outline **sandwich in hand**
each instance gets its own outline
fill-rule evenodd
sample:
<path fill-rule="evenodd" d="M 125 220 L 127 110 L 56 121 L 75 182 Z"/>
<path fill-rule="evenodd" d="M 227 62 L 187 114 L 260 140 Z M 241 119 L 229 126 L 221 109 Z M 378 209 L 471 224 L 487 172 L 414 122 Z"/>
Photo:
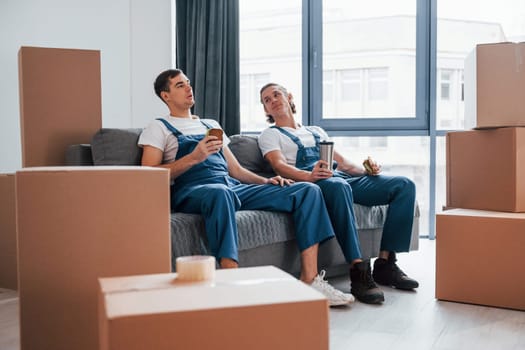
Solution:
<path fill-rule="evenodd" d="M 377 175 L 380 171 L 380 167 L 372 160 L 370 156 L 368 158 L 363 161 L 363 167 L 364 167 L 366 172 L 371 175 Z"/>

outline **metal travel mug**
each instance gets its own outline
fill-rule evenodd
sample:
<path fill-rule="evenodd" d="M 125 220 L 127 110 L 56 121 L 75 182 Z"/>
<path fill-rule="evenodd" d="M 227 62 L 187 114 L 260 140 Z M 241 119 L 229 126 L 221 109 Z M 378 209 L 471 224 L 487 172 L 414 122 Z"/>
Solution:
<path fill-rule="evenodd" d="M 322 141 L 318 144 L 320 144 L 320 159 L 325 161 L 329 164 L 329 168 L 331 169 L 333 165 L 333 156 L 334 142 L 330 141 Z"/>

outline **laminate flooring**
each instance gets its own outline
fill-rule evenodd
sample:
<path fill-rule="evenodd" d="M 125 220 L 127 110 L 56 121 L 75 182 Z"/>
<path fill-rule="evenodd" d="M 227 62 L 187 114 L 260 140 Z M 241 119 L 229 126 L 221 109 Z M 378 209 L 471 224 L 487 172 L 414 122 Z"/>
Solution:
<path fill-rule="evenodd" d="M 385 287 L 381 287 L 385 294 L 385 301 L 383 305 L 377 306 L 356 302 L 345 308 L 330 309 L 330 350 L 363 349 L 387 349 L 391 350 L 412 349 L 450 350 L 465 349 L 486 350 L 490 349 L 525 350 L 525 312 L 513 310 L 435 300 L 435 240 L 420 239 L 420 250 L 408 253 L 398 254 L 398 264 L 407 274 L 420 282 L 420 286 L 414 293 Z M 348 277 L 339 277 L 330 281 L 333 285 L 346 292 L 350 289 Z M 512 281 L 509 276 L 509 284 L 501 288 L 512 288 Z"/>
<path fill-rule="evenodd" d="M 391 288 L 382 288 L 385 293 L 385 301 L 383 305 L 368 305 L 356 302 L 347 307 L 330 308 L 330 350 L 365 349 L 399 350 L 412 349 L 450 350 L 465 349 L 487 350 L 492 349 L 525 350 L 525 312 L 512 310 L 441 301 L 434 299 L 435 273 L 435 241 L 420 239 L 420 251 L 397 255 L 399 266 L 408 274 L 420 282 L 420 288 L 414 292 L 399 291 Z M 0 289 L 0 350 L 19 350 L 18 297 L 16 291 Z M 329 280 L 332 284 L 344 291 L 349 291 L 350 286 L 347 275 Z M 512 288 L 512 281 L 509 276 L 509 284 L 503 288 Z"/>

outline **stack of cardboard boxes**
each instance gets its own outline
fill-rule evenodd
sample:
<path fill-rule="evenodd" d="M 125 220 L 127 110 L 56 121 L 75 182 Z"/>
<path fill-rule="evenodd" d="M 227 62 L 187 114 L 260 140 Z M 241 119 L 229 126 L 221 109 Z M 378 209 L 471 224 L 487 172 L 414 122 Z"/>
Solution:
<path fill-rule="evenodd" d="M 19 52 L 20 108 L 22 152 L 22 168 L 13 176 L 0 176 L 2 208 L 7 201 L 8 216 L 0 222 L 0 229 L 6 226 L 10 244 L 9 257 L 18 255 L 18 264 L 9 263 L 10 270 L 19 278 L 14 288 L 18 288 L 20 312 L 20 341 L 22 350 L 37 349 L 98 349 L 98 278 L 153 273 L 167 273 L 171 271 L 169 209 L 169 173 L 164 169 L 133 167 L 64 167 L 66 147 L 74 143 L 86 143 L 101 126 L 101 96 L 100 51 L 87 50 L 22 47 Z"/>
<path fill-rule="evenodd" d="M 522 251 L 525 247 L 525 43 L 479 44 L 467 58 L 465 65 L 465 115 L 466 127 L 474 130 L 447 133 L 447 210 L 436 216 L 436 295 L 438 299 L 525 310 L 525 277 Z"/>
<path fill-rule="evenodd" d="M 176 274 L 171 274 L 169 184 L 169 172 L 165 169 L 127 166 L 63 167 L 65 149 L 70 144 L 89 142 L 91 137 L 101 126 L 100 51 L 22 47 L 19 54 L 22 151 L 22 168 L 14 174 L 0 175 L 0 286 L 19 290 L 21 349 L 87 350 L 96 349 L 208 349 L 218 344 L 230 349 L 256 349 L 279 348 L 328 349 L 328 307 L 326 298 L 289 275 L 274 268 L 239 269 L 233 272 L 220 271 L 218 279 L 210 285 L 172 283 Z M 103 308 L 98 312 L 99 301 Z"/>

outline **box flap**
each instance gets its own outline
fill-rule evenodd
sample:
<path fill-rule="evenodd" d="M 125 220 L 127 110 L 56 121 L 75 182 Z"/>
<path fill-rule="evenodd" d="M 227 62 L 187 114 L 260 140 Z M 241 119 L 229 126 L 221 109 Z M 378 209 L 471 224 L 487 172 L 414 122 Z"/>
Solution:
<path fill-rule="evenodd" d="M 217 271 L 215 280 L 200 282 L 183 282 L 177 281 L 176 274 L 164 274 L 109 278 L 100 278 L 99 281 L 105 302 L 106 311 L 108 319 L 137 315 L 223 308 L 286 303 L 325 300 L 324 296 L 312 288 L 297 280 L 292 276 L 272 266 L 257 267 Z"/>

